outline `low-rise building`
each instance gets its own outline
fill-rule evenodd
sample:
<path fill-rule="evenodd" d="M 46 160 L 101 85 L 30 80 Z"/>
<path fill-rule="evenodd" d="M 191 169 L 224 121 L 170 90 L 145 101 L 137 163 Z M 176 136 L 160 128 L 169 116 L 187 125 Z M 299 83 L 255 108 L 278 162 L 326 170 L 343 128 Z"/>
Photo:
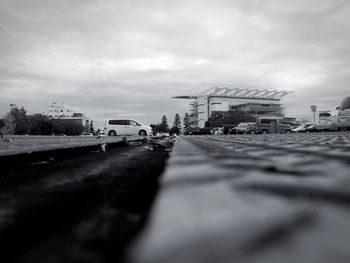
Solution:
<path fill-rule="evenodd" d="M 48 107 L 47 115 L 49 118 L 56 119 L 63 119 L 72 121 L 76 122 L 80 122 L 83 126 L 86 126 L 89 122 L 90 121 L 88 117 L 84 114 L 76 111 L 74 107 L 68 104 L 62 103 L 52 102 Z"/>

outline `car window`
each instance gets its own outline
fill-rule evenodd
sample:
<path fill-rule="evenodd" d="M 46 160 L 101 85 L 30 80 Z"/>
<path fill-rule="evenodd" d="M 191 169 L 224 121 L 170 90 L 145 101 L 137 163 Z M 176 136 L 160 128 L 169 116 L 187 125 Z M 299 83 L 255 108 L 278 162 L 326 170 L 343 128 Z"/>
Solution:
<path fill-rule="evenodd" d="M 344 110 L 345 109 L 350 109 L 350 97 L 346 97 L 348 98 L 345 98 L 342 102 L 340 106 L 340 109 Z"/>
<path fill-rule="evenodd" d="M 129 122 L 129 120 L 109 120 L 109 125 L 130 125 Z"/>
<path fill-rule="evenodd" d="M 130 120 L 130 125 L 133 126 L 141 126 L 139 125 L 138 124 L 136 121 Z"/>
<path fill-rule="evenodd" d="M 260 123 L 265 124 L 269 124 L 273 121 L 270 119 L 262 119 L 261 118 Z"/>
<path fill-rule="evenodd" d="M 124 125 L 123 120 L 109 120 L 109 123 L 107 124 L 112 125 Z"/>

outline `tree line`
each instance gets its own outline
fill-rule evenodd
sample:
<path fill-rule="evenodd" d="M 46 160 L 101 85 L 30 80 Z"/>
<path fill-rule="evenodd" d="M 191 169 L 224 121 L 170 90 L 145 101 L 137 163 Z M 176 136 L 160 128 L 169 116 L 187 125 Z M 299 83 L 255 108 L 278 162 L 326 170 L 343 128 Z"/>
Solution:
<path fill-rule="evenodd" d="M 233 110 L 229 111 L 218 111 L 212 112 L 208 120 L 205 124 L 205 127 L 211 129 L 215 127 L 235 126 L 242 122 L 254 122 L 255 118 L 249 112 L 238 110 Z M 179 114 L 175 115 L 173 126 L 169 129 L 167 118 L 164 114 L 160 123 L 151 125 L 154 134 L 159 132 L 163 132 L 173 134 L 180 134 L 181 132 L 186 135 L 192 130 L 196 128 L 191 128 L 191 122 L 189 114 L 185 113 L 183 120 L 183 125 L 181 129 L 181 120 Z"/>
<path fill-rule="evenodd" d="M 93 126 L 92 122 L 84 126 L 83 125 L 80 120 L 68 119 L 52 119 L 43 114 L 38 114 L 28 115 L 24 107 L 19 108 L 17 107 L 12 107 L 10 110 L 2 120 L 0 120 L 0 127 L 1 133 L 5 134 L 22 135 L 26 134 L 31 135 L 49 135 L 56 134 L 75 135 L 79 135 L 86 131 L 93 131 Z"/>
<path fill-rule="evenodd" d="M 185 116 L 183 120 L 183 128 L 182 125 L 181 118 L 179 114 L 177 112 L 175 115 L 173 124 L 171 128 L 169 128 L 168 120 L 167 119 L 166 115 L 163 115 L 159 124 L 152 124 L 150 125 L 153 131 L 153 134 L 157 134 L 159 132 L 167 133 L 172 134 L 176 134 L 178 135 L 183 132 L 185 134 L 189 133 L 190 125 L 190 121 L 188 113 L 185 113 Z"/>
<path fill-rule="evenodd" d="M 54 134 L 79 135 L 83 133 L 83 132 L 94 133 L 93 122 L 86 122 L 84 126 L 80 120 L 68 119 L 52 119 L 43 114 L 34 114 L 29 116 L 24 108 L 11 107 L 10 111 L 6 115 L 4 119 L 0 120 L 0 132 L 7 134 L 14 134 L 19 135 L 23 134 L 36 135 L 50 135 Z M 255 118 L 251 116 L 251 114 L 244 111 L 236 110 L 232 111 L 222 111 L 212 112 L 211 116 L 204 126 L 209 128 L 220 127 L 239 124 L 241 122 L 248 122 L 255 121 Z M 192 130 L 189 113 L 185 113 L 183 120 L 183 126 L 181 120 L 180 115 L 176 112 L 172 126 L 170 129 L 166 115 L 162 116 L 160 123 L 150 125 L 154 134 L 161 132 L 173 134 L 188 134 Z"/>
<path fill-rule="evenodd" d="M 226 126 L 237 125 L 242 122 L 255 122 L 256 118 L 254 117 L 248 112 L 240 110 L 231 110 L 229 111 L 216 111 L 212 112 L 212 113 L 205 125 L 207 127 L 213 128 L 216 127 L 222 127 Z"/>

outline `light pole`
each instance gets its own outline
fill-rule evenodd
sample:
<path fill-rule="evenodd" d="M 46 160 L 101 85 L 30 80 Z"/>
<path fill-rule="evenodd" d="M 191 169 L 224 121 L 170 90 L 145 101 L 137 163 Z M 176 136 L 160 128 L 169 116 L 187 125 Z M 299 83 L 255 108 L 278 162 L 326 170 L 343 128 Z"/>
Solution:
<path fill-rule="evenodd" d="M 315 113 L 317 109 L 317 107 L 318 106 L 314 105 L 309 106 L 311 107 L 311 111 L 313 112 L 313 121 L 314 119 L 313 123 L 315 124 Z"/>

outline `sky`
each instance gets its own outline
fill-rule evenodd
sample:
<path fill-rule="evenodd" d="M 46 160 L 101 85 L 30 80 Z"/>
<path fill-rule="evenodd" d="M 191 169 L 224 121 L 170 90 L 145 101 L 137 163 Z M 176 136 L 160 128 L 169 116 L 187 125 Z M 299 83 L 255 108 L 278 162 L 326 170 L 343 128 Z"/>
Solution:
<path fill-rule="evenodd" d="M 99 123 L 110 117 L 132 117 L 146 124 L 159 123 L 164 114 L 171 124 L 176 113 L 182 117 L 189 108 L 187 100 L 172 99 L 173 96 L 201 93 L 211 85 L 246 85 L 265 89 L 295 91 L 283 99 L 289 117 L 312 117 L 310 105 L 315 104 L 319 110 L 334 110 L 343 98 L 350 95 L 350 0 L 146 0 L 0 0 L 0 116 L 4 116 L 12 103 L 25 108 L 29 113 L 46 112 L 50 102 L 62 102 L 72 105 Z"/>

